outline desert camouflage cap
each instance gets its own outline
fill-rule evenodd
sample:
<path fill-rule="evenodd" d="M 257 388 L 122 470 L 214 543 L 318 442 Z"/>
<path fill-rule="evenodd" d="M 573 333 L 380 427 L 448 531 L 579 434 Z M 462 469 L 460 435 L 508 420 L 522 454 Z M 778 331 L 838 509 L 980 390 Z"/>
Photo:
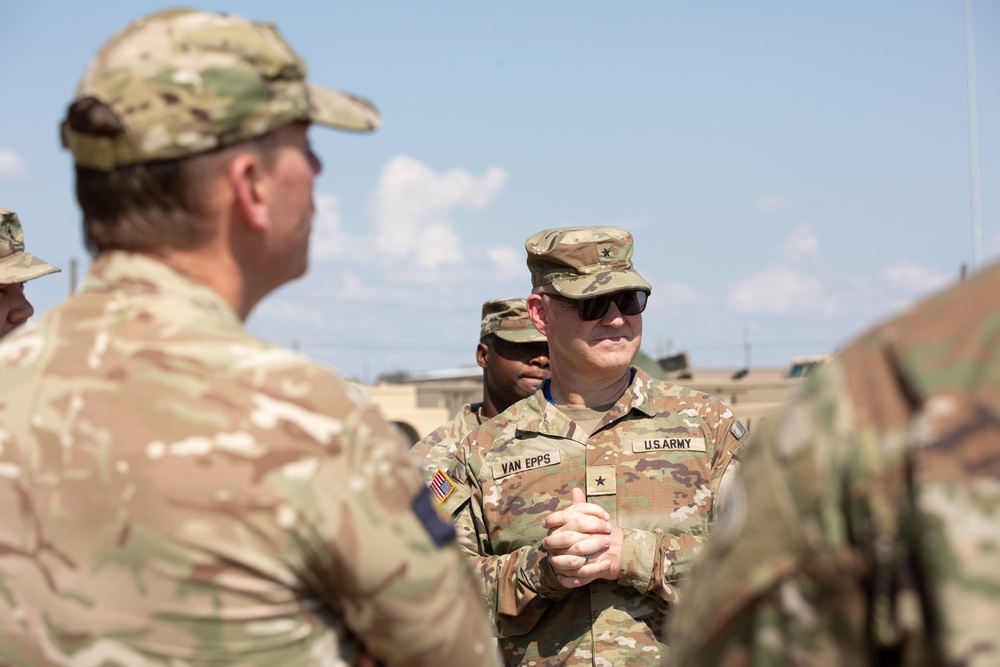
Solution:
<path fill-rule="evenodd" d="M 632 289 L 651 291 L 651 287 L 633 267 L 631 259 L 633 252 L 633 239 L 630 233 L 619 228 L 603 226 L 557 228 L 541 231 L 531 236 L 525 243 L 528 267 L 531 273 L 533 287 L 549 284 L 562 296 L 581 299 Z"/>
<path fill-rule="evenodd" d="M 78 88 L 74 101 L 76 110 L 92 101 L 95 107 L 110 111 L 123 129 L 108 136 L 77 132 L 70 117 L 62 123 L 62 138 L 79 166 L 104 171 L 131 164 L 184 157 L 257 137 L 295 121 L 311 121 L 328 126 L 357 131 L 373 131 L 381 122 L 380 114 L 368 100 L 307 83 L 305 63 L 270 24 L 258 23 L 236 16 L 185 9 L 173 9 L 138 19 L 110 39 L 92 60 Z"/>
<path fill-rule="evenodd" d="M 525 299 L 498 299 L 485 302 L 482 307 L 481 332 L 480 340 L 493 333 L 503 340 L 518 343 L 546 342 L 546 337 L 535 329 L 528 314 Z"/>
<path fill-rule="evenodd" d="M 0 207 L 0 284 L 20 283 L 60 271 L 60 269 L 24 251 L 25 247 L 22 226 L 15 211 Z"/>

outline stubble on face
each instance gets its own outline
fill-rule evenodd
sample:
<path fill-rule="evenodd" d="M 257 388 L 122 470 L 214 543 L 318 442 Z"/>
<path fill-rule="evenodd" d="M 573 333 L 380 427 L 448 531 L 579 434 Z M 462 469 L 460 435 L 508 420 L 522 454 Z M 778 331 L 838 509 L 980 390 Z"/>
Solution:
<path fill-rule="evenodd" d="M 612 372 L 625 372 L 637 356 L 641 342 L 642 330 L 642 315 L 623 316 L 613 304 L 604 318 L 592 321 L 584 321 L 579 318 L 574 305 L 546 298 L 551 333 L 549 343 L 553 356 L 553 366 L 565 365 L 574 368 L 580 374 Z"/>
<path fill-rule="evenodd" d="M 313 191 L 315 177 L 320 173 L 322 166 L 312 150 L 308 137 L 308 123 L 293 123 L 277 130 L 278 147 L 269 168 L 269 177 L 274 180 L 272 214 L 276 237 L 274 241 L 275 261 L 281 262 L 284 269 L 284 282 L 300 277 L 306 272 L 308 265 L 309 243 L 315 209 Z"/>

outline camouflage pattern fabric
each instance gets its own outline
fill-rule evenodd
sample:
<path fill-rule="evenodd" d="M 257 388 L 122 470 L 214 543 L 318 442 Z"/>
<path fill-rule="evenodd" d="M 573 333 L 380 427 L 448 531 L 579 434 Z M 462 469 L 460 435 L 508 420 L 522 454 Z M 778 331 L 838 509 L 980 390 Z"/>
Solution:
<path fill-rule="evenodd" d="M 729 504 L 679 608 L 671 632 L 678 640 L 678 665 L 698 665 L 1000 665 L 1000 308 L 1000 266 L 994 266 L 864 335 L 811 376 L 779 420 L 771 420 L 754 437 Z"/>
<path fill-rule="evenodd" d="M 472 499 L 457 517 L 458 540 L 483 578 L 486 598 L 494 617 L 506 665 L 622 665 L 661 664 L 668 656 L 663 623 L 677 597 L 676 585 L 685 575 L 708 530 L 723 477 L 745 432 L 730 408 L 712 396 L 653 379 L 637 368 L 630 386 L 590 436 L 545 399 L 543 389 L 490 420 L 461 444 L 455 465 L 464 467 Z M 584 488 L 589 502 L 602 506 L 625 532 L 620 576 L 616 582 L 598 580 L 578 589 L 565 589 L 556 579 L 540 541 L 547 535 L 541 521 L 547 513 L 570 506 L 572 487 Z"/>
<path fill-rule="evenodd" d="M 0 628 L 0 664 L 121 667 L 328 666 L 351 664 L 361 643 L 384 665 L 497 665 L 476 582 L 450 537 L 452 530 L 430 507 L 423 481 L 407 460 L 406 445 L 356 390 L 306 358 L 252 338 L 220 295 L 149 258 L 115 252 L 97 258 L 80 293 L 0 342 Z"/>
<path fill-rule="evenodd" d="M 568 298 L 582 299 L 625 290 L 643 290 L 651 293 L 651 286 L 634 268 L 631 259 L 634 248 L 633 236 L 627 231 L 616 227 L 602 227 L 587 226 L 548 229 L 534 234 L 526 240 L 527 262 L 534 287 L 549 284 L 560 294 Z"/>
<path fill-rule="evenodd" d="M 490 334 L 494 334 L 501 339 L 516 343 L 525 343 L 546 342 L 545 336 L 536 330 L 532 323 L 526 307 L 526 300 L 522 298 L 498 299 L 485 302 L 482 307 L 480 341 Z"/>
<path fill-rule="evenodd" d="M 92 99 L 108 108 L 123 127 L 123 131 L 110 137 L 75 132 L 67 121 L 62 124 L 63 145 L 71 149 L 77 166 L 106 171 L 136 163 L 185 157 L 263 135 L 292 122 L 305 120 L 342 129 L 366 131 L 378 128 L 382 117 L 368 100 L 306 82 L 306 65 L 270 24 L 252 22 L 239 16 L 182 9 L 173 9 L 136 20 L 109 40 L 92 60 L 77 90 L 75 100 Z"/>
<path fill-rule="evenodd" d="M 453 469 L 455 456 L 462 441 L 471 433 L 477 430 L 482 422 L 479 413 L 484 403 L 467 404 L 449 421 L 422 439 L 411 448 L 411 459 L 421 467 L 426 483 L 430 484 L 438 468 L 446 471 L 451 475 L 456 473 Z M 449 519 L 469 497 L 468 489 L 458 485 L 455 490 L 439 507 L 440 512 Z M 462 478 L 464 474 L 458 473 L 457 477 Z"/>
<path fill-rule="evenodd" d="M 53 273 L 61 271 L 60 269 L 26 252 L 22 226 L 16 212 L 5 208 L 0 208 L 0 285 L 21 283 Z"/>
<path fill-rule="evenodd" d="M 458 449 L 459 444 L 471 433 L 479 428 L 482 422 L 479 413 L 484 403 L 465 404 L 451 420 L 423 438 L 410 449 L 413 460 L 421 466 L 426 481 L 429 481 L 439 467 L 450 467 L 450 463 Z"/>

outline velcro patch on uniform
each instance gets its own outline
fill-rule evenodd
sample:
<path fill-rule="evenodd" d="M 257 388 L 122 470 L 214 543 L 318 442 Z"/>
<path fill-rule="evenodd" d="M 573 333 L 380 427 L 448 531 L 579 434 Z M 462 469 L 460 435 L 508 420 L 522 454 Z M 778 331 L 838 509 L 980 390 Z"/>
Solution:
<path fill-rule="evenodd" d="M 428 486 L 430 492 L 439 505 L 449 497 L 456 487 L 455 483 L 442 468 L 438 468 Z"/>
<path fill-rule="evenodd" d="M 633 453 L 644 453 L 667 450 L 678 451 L 686 451 L 707 452 L 705 438 L 681 437 L 670 437 L 668 438 L 649 438 L 632 441 L 632 449 Z"/>
<path fill-rule="evenodd" d="M 614 465 L 606 465 L 602 466 L 589 466 L 586 471 L 587 489 L 586 493 L 588 497 L 595 496 L 616 495 L 617 491 L 616 482 L 616 469 Z"/>
<path fill-rule="evenodd" d="M 742 439 L 747 432 L 747 430 L 740 420 L 735 420 L 730 429 L 732 435 L 738 440 Z"/>
<path fill-rule="evenodd" d="M 431 504 L 429 489 L 424 487 L 412 503 L 412 508 L 415 514 L 435 544 L 440 547 L 455 538 L 455 530 L 453 525 L 443 520 Z"/>
<path fill-rule="evenodd" d="M 503 477 L 560 463 L 560 451 L 554 450 L 530 455 L 502 459 L 492 465 L 493 479 L 498 479 Z"/>

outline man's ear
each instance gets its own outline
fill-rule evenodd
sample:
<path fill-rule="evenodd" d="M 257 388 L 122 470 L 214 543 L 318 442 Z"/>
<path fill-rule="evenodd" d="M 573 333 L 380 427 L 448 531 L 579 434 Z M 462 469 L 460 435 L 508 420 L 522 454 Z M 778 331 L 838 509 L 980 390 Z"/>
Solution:
<path fill-rule="evenodd" d="M 533 294 L 527 296 L 526 303 L 529 316 L 536 330 L 547 337 L 550 335 L 550 329 L 548 321 L 548 314 L 545 301 L 540 294 Z"/>
<path fill-rule="evenodd" d="M 263 178 L 265 171 L 259 155 L 252 152 L 244 152 L 236 155 L 229 164 L 227 171 L 228 180 L 233 190 L 235 208 L 245 222 L 253 229 L 264 231 L 270 226 L 269 208 L 265 185 Z"/>
<path fill-rule="evenodd" d="M 485 369 L 488 362 L 490 351 L 489 346 L 483 342 L 477 344 L 476 354 L 476 358 L 478 366 Z"/>

